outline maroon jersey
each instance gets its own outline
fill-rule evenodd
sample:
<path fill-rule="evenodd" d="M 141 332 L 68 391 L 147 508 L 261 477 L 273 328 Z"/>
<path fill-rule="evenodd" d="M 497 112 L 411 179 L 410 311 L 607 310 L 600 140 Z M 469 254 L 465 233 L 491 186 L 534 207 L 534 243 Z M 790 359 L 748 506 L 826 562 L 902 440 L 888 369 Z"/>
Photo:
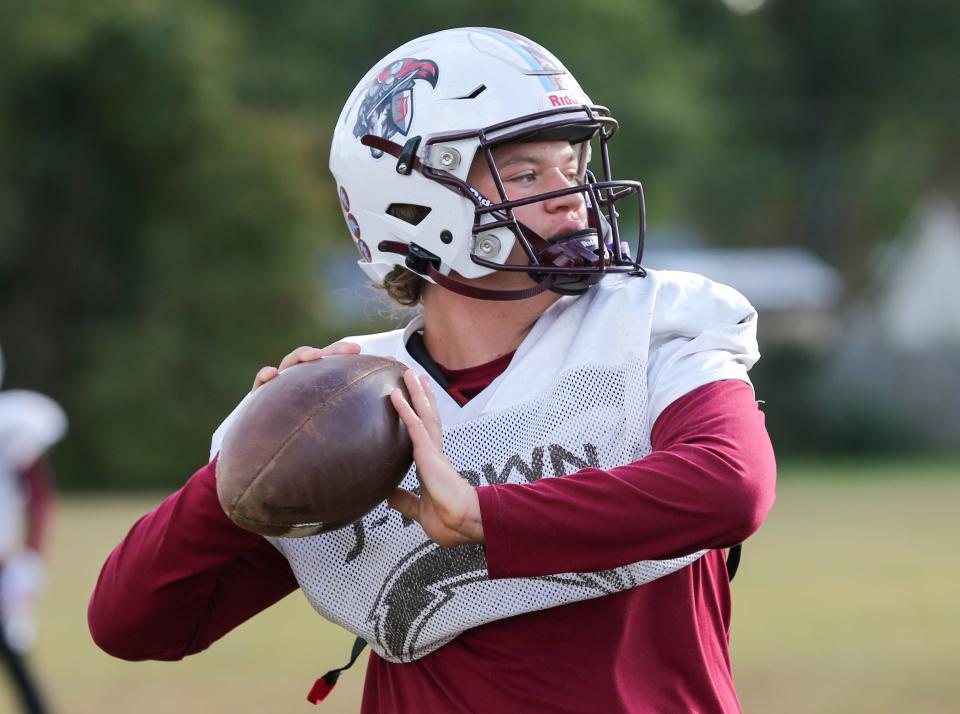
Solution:
<path fill-rule="evenodd" d="M 500 620 L 466 631 L 445 646 L 413 662 L 399 665 L 370 654 L 362 712 L 663 712 L 668 711 L 739 712 L 728 652 L 731 602 L 723 549 L 744 540 L 758 527 L 774 500 L 775 467 L 771 446 L 749 384 L 723 380 L 696 389 L 670 405 L 657 420 L 652 433 L 653 453 L 640 461 L 606 471 L 586 469 L 568 477 L 479 488 L 490 578 L 548 575 L 559 572 L 600 570 L 644 559 L 665 559 L 707 548 L 713 551 L 677 572 L 620 593 Z M 218 503 L 212 462 L 195 474 L 186 485 L 139 521 L 107 560 L 90 603 L 88 620 L 95 640 L 107 652 L 126 659 L 178 659 L 198 651 L 298 587 L 287 562 L 264 538 L 241 530 L 225 517 Z M 449 393 L 461 396 L 494 379 L 506 364 L 501 360 L 469 370 L 447 371 Z"/>

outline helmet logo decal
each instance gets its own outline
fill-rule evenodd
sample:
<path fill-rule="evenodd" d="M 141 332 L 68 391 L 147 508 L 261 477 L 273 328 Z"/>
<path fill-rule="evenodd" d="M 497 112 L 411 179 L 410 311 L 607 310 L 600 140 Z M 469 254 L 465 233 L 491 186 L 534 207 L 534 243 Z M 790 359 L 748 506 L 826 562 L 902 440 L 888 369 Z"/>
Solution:
<path fill-rule="evenodd" d="M 360 227 L 355 217 L 352 213 L 347 213 L 346 219 L 348 226 L 354 238 L 359 239 L 361 235 Z"/>
<path fill-rule="evenodd" d="M 365 262 L 369 263 L 373 262 L 371 253 L 369 248 L 366 243 L 362 240 L 358 238 L 357 241 L 357 247 L 362 257 Z"/>
<path fill-rule="evenodd" d="M 538 76 L 541 84 L 545 91 L 550 92 L 567 90 L 571 88 L 568 80 L 569 76 L 564 68 L 558 64 L 558 60 L 548 53 L 543 47 L 523 36 L 507 30 L 488 28 L 471 28 L 471 31 L 488 36 L 500 42 L 513 51 L 528 66 L 530 71 L 534 76 Z M 575 102 L 579 104 L 584 102 Z"/>
<path fill-rule="evenodd" d="M 397 134 L 407 135 L 413 119 L 413 88 L 417 80 L 423 80 L 435 88 L 439 75 L 438 67 L 434 61 L 412 58 L 404 58 L 393 62 L 381 69 L 370 83 L 360 106 L 352 135 L 358 138 L 370 134 L 390 139 Z M 382 151 L 371 148 L 371 155 L 375 158 L 382 156 Z"/>

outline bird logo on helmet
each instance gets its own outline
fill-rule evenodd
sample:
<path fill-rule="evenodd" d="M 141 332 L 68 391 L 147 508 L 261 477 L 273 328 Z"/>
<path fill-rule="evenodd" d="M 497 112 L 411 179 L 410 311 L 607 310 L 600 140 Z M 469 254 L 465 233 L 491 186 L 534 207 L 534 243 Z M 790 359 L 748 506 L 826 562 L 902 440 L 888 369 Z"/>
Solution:
<path fill-rule="evenodd" d="M 368 87 L 361 104 L 352 134 L 359 139 L 368 134 L 388 139 L 398 134 L 407 136 L 413 117 L 413 90 L 416 80 L 424 80 L 435 89 L 439 76 L 439 69 L 434 61 L 412 58 L 404 58 L 390 63 L 378 72 Z M 370 147 L 374 159 L 383 155 L 383 151 Z"/>

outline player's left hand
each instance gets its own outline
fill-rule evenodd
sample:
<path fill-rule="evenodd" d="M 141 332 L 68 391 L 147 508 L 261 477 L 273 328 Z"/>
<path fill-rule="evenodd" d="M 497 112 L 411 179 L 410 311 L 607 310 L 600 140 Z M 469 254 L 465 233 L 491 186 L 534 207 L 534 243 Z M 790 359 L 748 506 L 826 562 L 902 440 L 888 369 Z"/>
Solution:
<path fill-rule="evenodd" d="M 454 468 L 442 451 L 442 429 L 435 398 L 427 377 L 420 377 L 411 369 L 405 373 L 404 380 L 411 399 L 408 403 L 400 389 L 395 389 L 389 397 L 407 428 L 414 446 L 414 458 L 420 483 L 420 495 L 399 487 L 388 500 L 388 505 L 421 525 L 428 537 L 441 546 L 448 547 L 468 543 L 484 543 L 484 538 L 477 492 Z"/>

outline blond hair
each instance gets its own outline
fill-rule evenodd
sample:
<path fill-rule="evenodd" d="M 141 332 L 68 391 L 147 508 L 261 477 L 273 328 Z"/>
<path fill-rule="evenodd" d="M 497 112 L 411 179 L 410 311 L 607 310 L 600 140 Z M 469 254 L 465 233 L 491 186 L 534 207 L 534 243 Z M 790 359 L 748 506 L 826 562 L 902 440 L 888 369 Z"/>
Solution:
<path fill-rule="evenodd" d="M 381 283 L 374 285 L 378 288 L 384 290 L 391 300 L 401 306 L 411 308 L 421 304 L 425 288 L 428 282 L 421 276 L 402 266 L 395 266 L 384 278 Z"/>

